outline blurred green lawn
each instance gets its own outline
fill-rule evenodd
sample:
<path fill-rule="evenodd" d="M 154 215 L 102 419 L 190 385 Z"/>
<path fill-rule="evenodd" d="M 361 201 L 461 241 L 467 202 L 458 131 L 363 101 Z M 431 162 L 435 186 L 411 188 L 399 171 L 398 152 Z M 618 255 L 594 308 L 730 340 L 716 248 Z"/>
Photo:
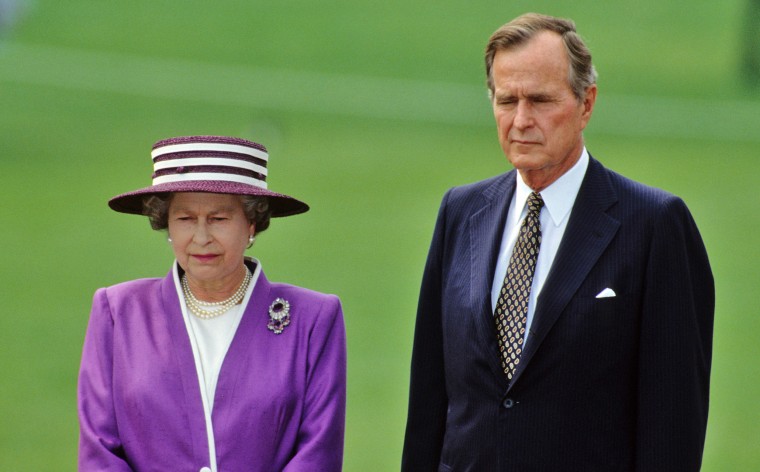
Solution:
<path fill-rule="evenodd" d="M 586 138 L 590 152 L 616 171 L 683 196 L 693 212 L 708 247 L 718 288 L 711 412 L 703 471 L 753 471 L 760 462 L 760 411 L 755 404 L 760 392 L 757 284 L 760 279 L 756 180 L 760 172 L 760 92 L 742 89 L 738 71 L 743 2 L 628 1 L 440 1 L 428 4 L 401 1 L 217 1 L 146 1 L 121 2 L 36 0 L 28 3 L 20 22 L 0 36 L 0 245 L 7 253 L 0 273 L 2 370 L 0 393 L 0 470 L 74 470 L 77 438 L 75 387 L 81 345 L 94 289 L 124 280 L 166 274 L 172 259 L 163 235 L 152 232 L 144 219 L 110 212 L 105 202 L 115 194 L 149 184 L 151 143 L 165 137 L 189 134 L 231 134 L 262 141 L 270 148 L 270 187 L 304 199 L 314 208 L 305 215 L 275 221 L 250 252 L 262 260 L 269 277 L 342 296 L 349 339 L 349 395 L 345 469 L 350 472 L 398 470 L 405 421 L 409 362 L 417 291 L 438 204 L 446 188 L 491 176 L 508 168 L 495 137 L 483 84 L 481 51 L 492 30 L 525 10 L 573 17 L 592 48 L 600 75 L 600 99 Z"/>

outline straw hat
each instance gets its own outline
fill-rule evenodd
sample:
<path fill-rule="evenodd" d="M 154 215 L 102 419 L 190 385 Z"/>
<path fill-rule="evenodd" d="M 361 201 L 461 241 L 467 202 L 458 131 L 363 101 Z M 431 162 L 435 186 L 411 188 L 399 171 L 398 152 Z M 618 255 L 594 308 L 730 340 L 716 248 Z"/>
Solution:
<path fill-rule="evenodd" d="M 240 138 L 217 136 L 189 136 L 165 139 L 157 142 L 152 149 L 153 173 L 151 186 L 116 196 L 109 200 L 109 206 L 115 211 L 133 214 L 143 214 L 143 198 L 149 195 L 179 192 L 203 192 L 228 194 L 262 196 L 268 198 L 272 218 L 294 215 L 308 211 L 308 205 L 292 197 L 268 190 L 266 180 L 267 174 L 268 152 L 263 145 Z"/>

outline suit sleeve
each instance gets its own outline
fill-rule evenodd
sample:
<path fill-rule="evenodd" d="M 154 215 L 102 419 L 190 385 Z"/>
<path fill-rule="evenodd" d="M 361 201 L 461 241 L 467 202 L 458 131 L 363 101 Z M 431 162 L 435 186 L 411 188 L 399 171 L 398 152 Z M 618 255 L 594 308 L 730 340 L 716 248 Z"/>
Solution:
<path fill-rule="evenodd" d="M 450 192 L 444 198 L 440 208 L 423 276 L 418 305 L 412 354 L 410 388 L 407 423 L 402 458 L 402 472 L 438 471 L 445 429 L 448 404 L 445 381 L 443 350 L 442 315 L 442 265 L 446 227 L 446 205 Z"/>
<path fill-rule="evenodd" d="M 310 337 L 308 358 L 309 370 L 304 412 L 293 457 L 284 468 L 282 472 L 307 472 L 312 471 L 339 472 L 342 468 L 345 422 L 346 392 L 346 345 L 345 330 L 341 306 L 338 297 L 330 295 L 322 306 Z"/>
<path fill-rule="evenodd" d="M 101 289 L 96 292 L 85 338 L 78 382 L 78 410 L 80 426 L 79 451 L 78 463 L 80 471 L 95 471 L 126 472 L 132 470 L 125 460 L 115 418 L 112 393 L 113 323 L 105 289 Z"/>
<path fill-rule="evenodd" d="M 697 228 L 685 204 L 673 196 L 664 206 L 655 224 L 643 296 L 640 332 L 639 361 L 639 387 L 636 462 L 636 470 L 640 472 L 658 470 L 677 471 L 699 471 L 701 462 L 707 424 L 714 310 L 714 282 L 705 248 Z"/>

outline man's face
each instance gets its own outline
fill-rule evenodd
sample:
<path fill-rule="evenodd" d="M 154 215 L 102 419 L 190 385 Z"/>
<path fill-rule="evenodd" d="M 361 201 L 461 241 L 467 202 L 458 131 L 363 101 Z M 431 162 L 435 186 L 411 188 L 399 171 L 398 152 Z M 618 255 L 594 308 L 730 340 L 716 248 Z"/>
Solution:
<path fill-rule="evenodd" d="M 541 191 L 556 180 L 576 163 L 582 151 L 583 143 L 582 132 L 590 119 L 596 95 L 596 85 L 589 87 L 583 100 L 579 101 L 573 93 L 569 83 L 569 60 L 561 37 L 552 31 L 540 32 L 527 42 L 513 49 L 498 51 L 494 58 L 492 72 L 494 91 L 492 104 L 501 146 L 509 161 L 521 174 L 525 182 L 536 191 Z"/>

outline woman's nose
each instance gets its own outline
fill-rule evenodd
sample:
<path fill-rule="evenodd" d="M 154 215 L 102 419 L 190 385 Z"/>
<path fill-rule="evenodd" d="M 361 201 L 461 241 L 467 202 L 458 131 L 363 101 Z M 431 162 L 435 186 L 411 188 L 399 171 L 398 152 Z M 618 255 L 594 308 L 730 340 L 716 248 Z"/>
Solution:
<path fill-rule="evenodd" d="M 210 231 L 207 224 L 201 221 L 197 225 L 194 232 L 193 238 L 195 243 L 201 245 L 205 245 L 213 239 Z"/>

